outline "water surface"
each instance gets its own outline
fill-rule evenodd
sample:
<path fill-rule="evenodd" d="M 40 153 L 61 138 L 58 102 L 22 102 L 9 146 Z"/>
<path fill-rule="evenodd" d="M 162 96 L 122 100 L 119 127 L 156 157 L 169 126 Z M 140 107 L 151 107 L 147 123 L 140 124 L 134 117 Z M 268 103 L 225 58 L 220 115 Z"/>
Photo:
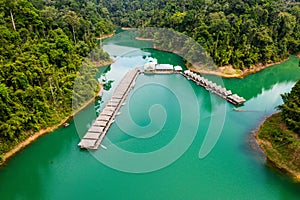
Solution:
<path fill-rule="evenodd" d="M 288 92 L 300 77 L 300 71 L 297 58 L 293 57 L 287 62 L 267 69 L 243 79 L 223 79 L 224 86 L 247 99 L 246 104 L 239 108 L 249 112 L 236 112 L 232 110 L 234 106 L 214 95 L 210 95 L 206 90 L 188 81 L 179 75 L 141 75 L 137 80 L 135 89 L 131 92 L 117 119 L 127 125 L 129 130 L 132 125 L 124 113 L 129 109 L 133 120 L 138 126 L 145 126 L 152 122 L 148 112 L 152 105 L 161 105 L 166 115 L 166 120 L 162 129 L 154 136 L 144 139 L 140 139 L 129 136 L 115 123 L 111 127 L 104 142 L 109 150 L 109 140 L 118 147 L 131 152 L 142 153 L 158 150 L 170 143 L 176 136 L 180 123 L 183 110 L 193 110 L 199 114 L 199 120 L 193 119 L 193 114 L 186 118 L 186 123 L 182 125 L 188 134 L 191 126 L 198 126 L 196 137 L 187 150 L 177 161 L 167 167 L 153 172 L 136 174 L 123 172 L 111 168 L 101 163 L 93 155 L 105 154 L 104 149 L 100 149 L 92 154 L 87 151 L 80 150 L 77 145 L 80 140 L 114 90 L 123 75 L 130 69 L 144 63 L 147 56 L 157 58 L 160 63 L 177 64 L 183 66 L 183 61 L 176 55 L 149 49 L 151 43 L 147 42 L 132 41 L 132 33 L 125 33 L 104 41 L 104 47 L 117 61 L 108 68 L 100 68 L 98 76 L 105 73 L 101 78 L 114 81 L 110 90 L 104 92 L 102 103 L 96 102 L 77 115 L 67 128 L 61 128 L 43 137 L 19 153 L 0 169 L 0 200 L 24 199 L 132 199 L 256 199 L 299 199 L 300 193 L 300 185 L 294 183 L 287 177 L 266 166 L 264 157 L 258 152 L 250 147 L 248 140 L 250 133 L 267 116 L 277 111 L 274 107 L 282 103 L 280 94 Z M 202 159 L 199 158 L 199 151 L 206 135 L 210 132 L 218 131 L 221 126 L 222 130 L 219 139 L 210 153 Z M 167 88 L 158 85 L 170 86 L 186 93 L 186 102 L 182 106 L 174 93 Z M 152 114 L 158 121 L 155 128 L 159 128 L 159 120 L 164 120 L 161 110 L 154 110 Z M 214 119 L 219 116 L 220 108 L 224 117 L 224 123 L 221 118 L 219 125 Z M 198 105 L 189 103 L 188 99 L 194 96 Z M 159 85 L 151 84 L 146 87 L 139 88 L 141 85 L 154 82 Z M 184 87 L 188 85 L 192 90 Z M 127 162 L 124 158 L 121 162 Z"/>

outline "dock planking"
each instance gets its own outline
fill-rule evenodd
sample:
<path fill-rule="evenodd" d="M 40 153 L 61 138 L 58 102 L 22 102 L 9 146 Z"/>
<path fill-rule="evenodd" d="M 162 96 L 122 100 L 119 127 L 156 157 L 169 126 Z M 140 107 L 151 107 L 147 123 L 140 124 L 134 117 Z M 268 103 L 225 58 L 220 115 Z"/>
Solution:
<path fill-rule="evenodd" d="M 246 100 L 242 97 L 241 97 L 236 94 L 232 94 L 231 90 L 227 90 L 227 89 L 222 87 L 211 81 L 210 81 L 199 75 L 190 71 L 191 70 L 187 70 L 182 73 L 181 71 L 180 74 L 184 76 L 189 80 L 190 80 L 203 87 L 210 92 L 215 94 L 226 100 L 231 103 L 235 105 L 242 105 Z"/>
<path fill-rule="evenodd" d="M 114 121 L 115 117 L 118 113 L 118 111 L 126 99 L 130 90 L 134 87 L 136 78 L 137 78 L 140 72 L 140 68 L 136 68 L 127 72 L 127 73 L 121 81 L 115 91 L 111 98 L 108 102 L 105 107 L 84 136 L 79 143 L 78 146 L 84 149 L 94 150 L 98 149 L 104 137 L 109 129 L 111 125 Z"/>
<path fill-rule="evenodd" d="M 119 114 L 118 110 L 119 110 L 121 106 L 125 104 L 124 102 L 126 99 L 130 90 L 134 87 L 136 79 L 141 72 L 139 68 L 136 68 L 127 72 L 127 73 L 119 84 L 111 98 L 107 103 L 105 107 L 89 129 L 78 145 L 82 148 L 86 149 L 95 150 L 99 147 L 102 141 L 111 125 L 114 121 L 115 117 Z M 182 72 L 171 70 L 173 71 L 163 71 L 163 74 L 168 74 L 175 73 L 180 74 L 192 81 L 203 87 L 210 92 L 215 94 L 223 98 L 232 104 L 239 105 L 245 102 L 244 98 L 232 93 L 231 91 L 224 88 L 211 81 L 210 81 L 199 75 L 188 70 Z M 159 75 L 161 72 L 159 70 Z"/>

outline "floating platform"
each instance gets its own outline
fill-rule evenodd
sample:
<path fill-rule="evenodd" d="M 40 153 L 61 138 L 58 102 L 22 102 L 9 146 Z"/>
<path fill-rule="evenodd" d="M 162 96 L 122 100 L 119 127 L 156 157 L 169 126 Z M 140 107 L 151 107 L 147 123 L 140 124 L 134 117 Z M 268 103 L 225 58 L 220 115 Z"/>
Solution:
<path fill-rule="evenodd" d="M 125 101 L 130 90 L 134 87 L 136 79 L 141 72 L 139 68 L 134 69 L 129 71 L 124 77 L 116 89 L 110 100 L 107 103 L 105 107 L 79 143 L 78 146 L 82 148 L 87 149 L 95 150 L 99 148 L 103 139 L 114 120 L 117 115 L 120 114 L 119 110 L 121 106 L 125 105 Z M 153 71 L 147 73 L 164 74 L 170 74 L 174 73 L 179 74 L 194 82 L 198 85 L 203 87 L 210 92 L 215 94 L 221 97 L 234 105 L 238 105 L 243 104 L 246 100 L 236 94 L 232 94 L 232 92 L 204 78 L 197 74 L 187 70 L 183 72 L 179 70 L 173 70 L 168 68 L 166 69 L 161 69 Z"/>
<path fill-rule="evenodd" d="M 134 87 L 136 79 L 140 73 L 140 68 L 136 68 L 129 71 L 124 77 L 119 84 L 111 98 L 105 107 L 79 143 L 78 146 L 85 149 L 95 150 L 98 149 L 103 139 L 111 125 L 114 121 L 115 116 L 117 115 L 120 108 L 124 103 L 130 90 Z"/>
<path fill-rule="evenodd" d="M 197 74 L 190 71 L 191 70 L 187 70 L 182 73 L 180 73 L 188 79 L 203 87 L 210 92 L 215 94 L 226 100 L 231 103 L 235 105 L 239 105 L 243 104 L 246 100 L 242 97 L 241 97 L 236 94 L 232 94 L 232 91 L 222 87 Z"/>

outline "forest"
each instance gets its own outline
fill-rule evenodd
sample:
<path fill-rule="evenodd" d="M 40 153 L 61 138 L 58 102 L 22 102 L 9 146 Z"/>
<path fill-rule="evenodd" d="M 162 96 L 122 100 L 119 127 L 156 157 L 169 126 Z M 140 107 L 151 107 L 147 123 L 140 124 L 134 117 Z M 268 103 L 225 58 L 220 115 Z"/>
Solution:
<path fill-rule="evenodd" d="M 105 9 L 91 1 L 41 1 L 15 0 L 0 0 L 0 99 L 0 155 L 8 151 L 14 146 L 35 132 L 47 127 L 55 125 L 72 113 L 72 101 L 78 101 L 76 110 L 97 93 L 97 81 L 91 76 L 97 70 L 92 61 L 110 61 L 109 55 L 97 46 L 96 39 L 101 34 L 111 33 L 115 28 L 112 23 L 105 15 Z M 73 86 L 76 77 L 86 80 L 82 86 L 82 92 L 90 91 L 90 94 L 84 94 L 78 89 L 73 96 Z M 85 65 L 85 72 L 78 70 Z"/>
<path fill-rule="evenodd" d="M 197 41 L 211 56 L 218 66 L 231 65 L 237 69 L 243 69 L 259 63 L 265 64 L 283 60 L 291 54 L 300 54 L 300 7 L 291 0 L 164 0 L 8 0 L 0 0 L 0 145 L 0 156 L 22 141 L 41 129 L 58 124 L 61 120 L 72 113 L 72 102 L 76 102 L 75 109 L 79 109 L 84 103 L 94 96 L 98 89 L 96 80 L 92 76 L 96 69 L 95 63 L 110 61 L 109 55 L 103 51 L 97 40 L 101 35 L 110 34 L 118 27 L 161 27 L 181 32 Z M 80 89 L 73 94 L 74 83 L 76 78 L 86 80 Z M 160 45 L 167 46 L 170 40 L 163 40 Z M 79 70 L 83 65 L 89 70 Z M 90 94 L 82 93 L 88 88 Z"/>
<path fill-rule="evenodd" d="M 282 105 L 278 106 L 278 109 L 281 110 L 281 114 L 283 119 L 289 128 L 291 130 L 298 134 L 300 137 L 300 80 L 298 80 L 298 81 L 292 89 L 293 90 L 289 93 L 283 94 L 281 95 L 284 103 Z"/>
<path fill-rule="evenodd" d="M 293 1 L 281 0 L 183 0 L 179 1 L 175 0 L 99 0 L 110 12 L 110 17 L 115 24 L 125 27 L 161 27 L 173 29 L 189 36 L 202 45 L 203 48 L 210 54 L 217 66 L 231 65 L 237 69 L 243 69 L 259 63 L 265 64 L 280 61 L 292 54 L 300 54 L 300 6 Z M 164 40 L 159 42 L 163 46 L 168 46 L 171 40 Z"/>
<path fill-rule="evenodd" d="M 257 136 L 260 145 L 265 152 L 269 160 L 276 166 L 280 169 L 286 171 L 291 174 L 295 177 L 300 171 L 300 142 L 299 138 L 300 134 L 300 99 L 299 101 L 300 93 L 300 81 L 299 79 L 290 93 L 282 94 L 282 98 L 284 103 L 277 108 L 282 112 L 273 115 L 266 119 L 264 123 L 262 124 Z"/>

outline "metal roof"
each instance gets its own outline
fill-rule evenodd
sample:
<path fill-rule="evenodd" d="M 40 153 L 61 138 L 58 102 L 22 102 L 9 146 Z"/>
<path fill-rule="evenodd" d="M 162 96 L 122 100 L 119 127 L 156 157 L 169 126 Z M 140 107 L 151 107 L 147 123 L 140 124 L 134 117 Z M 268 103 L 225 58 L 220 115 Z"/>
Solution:
<path fill-rule="evenodd" d="M 100 128 L 102 127 L 96 126 L 91 126 L 88 131 L 88 132 L 92 132 L 99 133 L 103 131 L 104 130 Z"/>
<path fill-rule="evenodd" d="M 95 140 L 99 138 L 101 134 L 102 133 L 99 133 L 87 132 L 85 136 L 82 138 L 87 139 L 95 139 Z"/>

